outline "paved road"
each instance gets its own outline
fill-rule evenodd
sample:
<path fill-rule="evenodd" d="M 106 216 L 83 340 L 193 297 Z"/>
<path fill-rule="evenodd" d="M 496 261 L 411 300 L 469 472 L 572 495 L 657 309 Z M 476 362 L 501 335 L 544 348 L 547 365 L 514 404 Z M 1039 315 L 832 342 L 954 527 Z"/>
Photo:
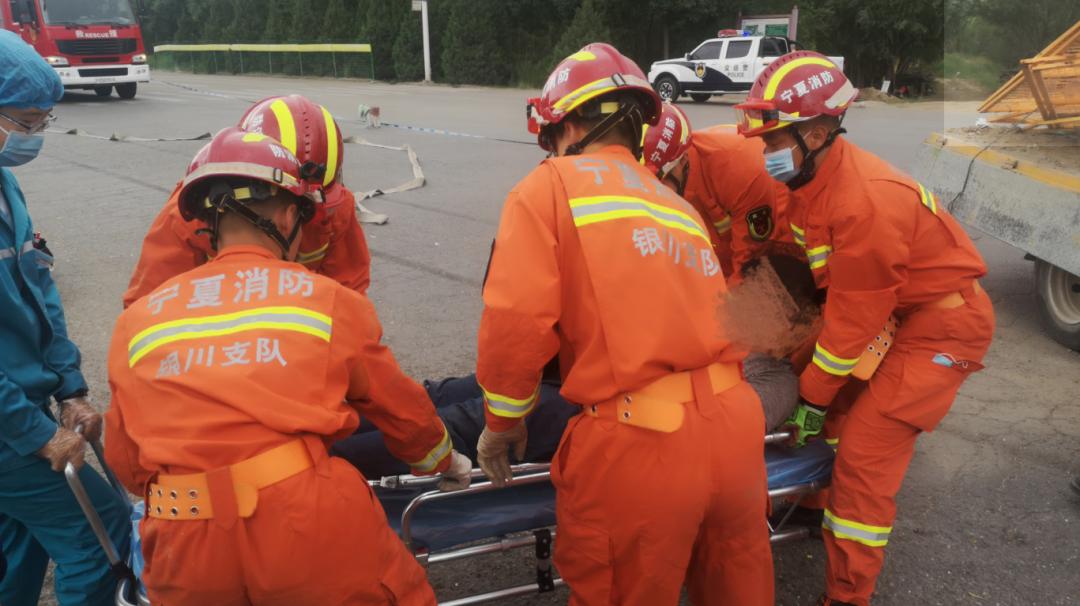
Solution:
<path fill-rule="evenodd" d="M 978 238 L 991 270 L 984 284 L 997 306 L 998 333 L 985 370 L 968 381 L 950 415 L 936 432 L 921 439 L 899 502 L 899 514 L 875 604 L 1073 604 L 1080 601 L 1080 502 L 1066 491 L 1067 478 L 1080 470 L 1080 356 L 1051 342 L 1038 328 L 1031 268 L 1019 252 L 988 237 Z M 131 102 L 72 92 L 57 109 L 58 126 L 101 135 L 176 138 L 211 132 L 236 122 L 248 102 L 274 94 L 302 92 L 330 107 L 347 134 L 389 145 L 409 144 L 418 152 L 428 183 L 421 189 L 370 201 L 369 207 L 392 217 L 388 225 L 365 227 L 374 256 L 372 296 L 381 314 L 388 340 L 405 368 L 418 378 L 470 372 L 474 359 L 480 283 L 504 194 L 543 157 L 523 128 L 523 103 L 528 91 L 275 78 L 197 76 L 163 73 Z M 144 232 L 201 142 L 120 142 L 50 134 L 42 159 L 17 171 L 37 223 L 59 258 L 57 273 L 74 338 L 83 348 L 86 370 L 98 402 L 109 400 L 104 360 L 111 329 Z M 972 104 L 927 104 L 898 107 L 875 104 L 853 109 L 846 123 L 852 139 L 905 169 L 912 166 L 919 143 L 932 129 L 973 123 Z M 436 567 L 430 577 L 444 599 L 478 587 L 530 581 L 529 556 L 522 554 Z M 776 548 L 778 604 L 810 604 L 823 585 L 823 549 L 808 541 Z M 410 178 L 408 159 L 402 153 L 350 144 L 344 166 L 346 183 L 356 190 L 391 187 Z M 362 129 L 355 119 L 359 103 L 381 106 L 383 122 L 478 135 L 469 137 L 394 128 Z M 732 122 L 732 100 L 684 105 L 697 126 Z M 520 602 L 551 605 L 566 599 L 559 594 Z"/>

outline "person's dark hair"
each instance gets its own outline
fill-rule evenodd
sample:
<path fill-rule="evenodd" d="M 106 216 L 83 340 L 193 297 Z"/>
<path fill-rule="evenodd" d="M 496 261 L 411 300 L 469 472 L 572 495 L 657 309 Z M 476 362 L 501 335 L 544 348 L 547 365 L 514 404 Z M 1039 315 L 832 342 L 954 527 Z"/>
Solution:
<path fill-rule="evenodd" d="M 802 310 L 812 306 L 816 307 L 824 304 L 825 292 L 817 288 L 812 271 L 809 267 L 805 257 L 798 257 L 788 253 L 774 251 L 754 257 L 743 264 L 740 272 L 745 276 L 750 276 L 760 267 L 763 259 L 768 261 L 797 306 Z"/>

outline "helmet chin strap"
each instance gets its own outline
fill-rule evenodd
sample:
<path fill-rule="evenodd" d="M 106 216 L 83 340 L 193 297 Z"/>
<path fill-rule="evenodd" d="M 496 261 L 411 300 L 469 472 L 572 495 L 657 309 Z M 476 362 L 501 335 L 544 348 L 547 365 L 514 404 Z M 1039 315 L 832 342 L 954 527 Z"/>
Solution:
<path fill-rule="evenodd" d="M 634 131 L 638 132 L 639 136 L 634 137 L 632 152 L 635 157 L 640 156 L 640 132 L 644 119 L 639 105 L 625 101 L 621 101 L 617 110 L 608 115 L 578 141 L 568 146 L 563 155 L 569 156 L 581 154 L 589 145 L 603 137 L 625 119 L 633 121 Z"/>
<path fill-rule="evenodd" d="M 836 138 L 841 134 L 846 133 L 845 128 L 839 127 L 828 134 L 822 146 L 814 150 L 809 149 L 797 126 L 791 125 L 792 131 L 797 144 L 803 155 L 803 160 L 798 174 L 785 183 L 789 189 L 793 191 L 809 183 L 814 177 L 816 173 L 814 158 L 824 150 L 833 144 Z"/>
<path fill-rule="evenodd" d="M 221 216 L 227 211 L 235 213 L 253 225 L 273 240 L 282 249 L 281 258 L 287 261 L 290 248 L 300 232 L 303 221 L 299 214 L 287 238 L 280 232 L 274 222 L 256 213 L 250 208 L 237 200 L 231 189 L 225 186 L 226 192 L 219 194 L 212 217 L 210 228 L 211 243 L 214 250 L 218 250 L 218 241 Z"/>

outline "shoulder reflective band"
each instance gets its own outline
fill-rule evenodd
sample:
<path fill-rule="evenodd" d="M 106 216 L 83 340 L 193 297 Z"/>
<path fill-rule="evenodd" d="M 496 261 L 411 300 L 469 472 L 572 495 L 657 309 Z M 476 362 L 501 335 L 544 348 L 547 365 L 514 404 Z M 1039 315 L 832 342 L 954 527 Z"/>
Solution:
<path fill-rule="evenodd" d="M 929 191 L 920 183 L 916 183 L 919 189 L 920 199 L 921 203 L 935 214 L 938 212 L 937 205 L 934 195 Z"/>
<path fill-rule="evenodd" d="M 832 253 L 833 249 L 831 246 L 827 245 L 811 248 L 806 251 L 807 256 L 811 269 L 818 269 L 822 268 L 827 264 L 829 255 Z"/>
<path fill-rule="evenodd" d="M 226 335 L 255 330 L 283 330 L 308 334 L 329 342 L 332 328 L 332 319 L 324 314 L 297 307 L 280 306 L 257 308 L 228 314 L 175 320 L 151 326 L 135 335 L 128 344 L 129 368 L 155 349 L 173 342 Z"/>
<path fill-rule="evenodd" d="M 421 460 L 408 463 L 411 468 L 424 473 L 432 471 L 436 469 L 441 461 L 449 454 L 452 449 L 452 444 L 448 432 L 444 426 L 443 436 L 439 443 Z"/>
<path fill-rule="evenodd" d="M 329 246 L 329 241 L 321 247 L 311 252 L 301 252 L 298 256 L 296 260 L 297 263 L 304 264 L 312 263 L 323 259 L 326 257 Z"/>
<path fill-rule="evenodd" d="M 805 248 L 806 245 L 805 240 L 805 231 L 801 228 L 793 223 L 789 223 L 792 230 L 795 242 L 800 246 Z"/>
<path fill-rule="evenodd" d="M 732 220 L 730 215 L 726 215 L 721 221 L 714 222 L 714 226 L 718 234 L 723 234 L 731 229 L 731 222 Z"/>
<path fill-rule="evenodd" d="M 868 525 L 840 518 L 827 509 L 824 511 L 823 528 L 831 532 L 836 538 L 851 540 L 872 547 L 884 547 L 887 543 L 893 527 L 885 527 Z"/>
<path fill-rule="evenodd" d="M 500 417 L 517 419 L 526 416 L 532 409 L 537 401 L 540 389 L 540 383 L 538 382 L 536 387 L 529 397 L 522 399 L 517 399 L 489 391 L 481 385 L 481 388 L 487 408 L 495 415 Z"/>
<path fill-rule="evenodd" d="M 690 215 L 674 209 L 639 198 L 627 196 L 596 196 L 571 199 L 569 202 L 576 227 L 580 227 L 600 222 L 630 218 L 646 218 L 662 225 L 700 238 L 711 245 L 711 241 L 702 227 Z"/>
<path fill-rule="evenodd" d="M 852 359 L 846 359 L 838 357 L 827 351 L 820 343 L 816 343 L 813 362 L 823 370 L 831 374 L 839 376 L 845 376 L 850 374 L 858 362 L 858 358 Z"/>

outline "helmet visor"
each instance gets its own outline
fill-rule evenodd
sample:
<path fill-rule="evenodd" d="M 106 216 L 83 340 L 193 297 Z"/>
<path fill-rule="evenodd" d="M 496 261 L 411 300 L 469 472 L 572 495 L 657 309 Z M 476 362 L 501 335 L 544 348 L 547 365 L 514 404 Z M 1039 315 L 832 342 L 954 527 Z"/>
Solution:
<path fill-rule="evenodd" d="M 735 106 L 737 124 L 739 133 L 745 135 L 751 135 L 773 129 L 780 125 L 780 113 L 773 103 L 766 101 L 750 101 Z"/>

